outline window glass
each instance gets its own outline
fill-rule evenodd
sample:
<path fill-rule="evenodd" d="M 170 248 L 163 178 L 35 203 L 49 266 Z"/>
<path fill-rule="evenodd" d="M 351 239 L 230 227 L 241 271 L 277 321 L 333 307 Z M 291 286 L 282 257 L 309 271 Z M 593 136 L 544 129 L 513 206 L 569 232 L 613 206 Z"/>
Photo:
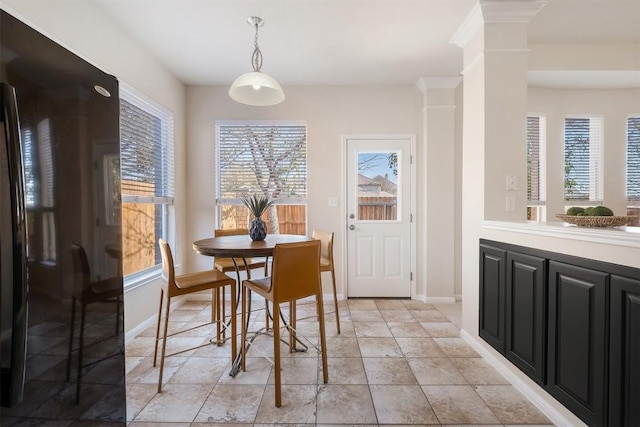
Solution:
<path fill-rule="evenodd" d="M 243 122 L 216 122 L 217 205 L 218 227 L 227 229 L 232 228 L 247 228 L 250 220 L 248 211 L 242 203 L 242 197 L 257 194 L 267 196 L 275 201 L 275 206 L 269 210 L 263 219 L 267 224 L 267 232 L 275 234 L 306 234 L 307 172 L 307 134 L 306 123 Z"/>
<path fill-rule="evenodd" d="M 541 221 L 541 210 L 546 201 L 545 190 L 545 159 L 546 137 L 546 120 L 544 116 L 534 115 L 527 116 L 527 219 L 534 221 Z"/>
<path fill-rule="evenodd" d="M 602 202 L 602 119 L 594 117 L 566 117 L 565 122 L 564 161 L 564 192 L 565 200 L 572 202 L 592 202 L 586 204 L 598 204 Z"/>
<path fill-rule="evenodd" d="M 635 117 L 629 117 L 627 123 L 627 168 L 626 189 L 627 199 L 630 205 L 640 206 L 640 116 Z"/>
<path fill-rule="evenodd" d="M 398 221 L 398 152 L 358 152 L 358 221 Z"/>
<path fill-rule="evenodd" d="M 168 232 L 171 227 L 174 191 L 173 156 L 173 117 L 159 107 L 121 88 L 120 96 L 121 156 L 120 160 L 121 174 L 123 246 L 123 274 L 129 275 L 158 267 L 162 262 L 157 240 L 161 237 L 169 240 Z"/>

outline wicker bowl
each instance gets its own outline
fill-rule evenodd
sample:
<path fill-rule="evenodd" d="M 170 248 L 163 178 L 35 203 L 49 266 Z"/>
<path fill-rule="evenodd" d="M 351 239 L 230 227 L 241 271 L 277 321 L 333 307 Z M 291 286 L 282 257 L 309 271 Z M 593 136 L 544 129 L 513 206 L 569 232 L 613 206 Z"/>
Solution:
<path fill-rule="evenodd" d="M 556 217 L 571 224 L 586 227 L 615 227 L 627 225 L 629 223 L 636 217 L 634 216 L 575 216 L 563 214 L 557 214 Z"/>

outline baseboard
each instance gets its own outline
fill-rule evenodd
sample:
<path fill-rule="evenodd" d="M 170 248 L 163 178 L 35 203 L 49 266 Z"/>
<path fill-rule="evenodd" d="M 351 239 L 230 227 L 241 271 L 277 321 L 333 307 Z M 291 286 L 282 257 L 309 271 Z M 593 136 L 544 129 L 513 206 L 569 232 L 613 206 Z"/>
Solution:
<path fill-rule="evenodd" d="M 511 370 L 509 362 L 501 357 L 498 357 L 483 345 L 473 336 L 463 329 L 460 332 L 461 338 L 472 347 L 491 365 L 497 370 L 521 393 L 548 418 L 557 426 L 564 427 L 568 427 L 587 426 L 572 414 L 568 417 L 546 400 L 542 393 L 547 393 L 542 390 L 536 390 L 537 385 L 533 386 L 529 384 Z M 566 408 L 565 412 L 570 413 Z"/>
<path fill-rule="evenodd" d="M 126 343 L 137 336 L 143 331 L 152 326 L 156 325 L 158 317 L 156 313 L 144 321 L 140 323 L 126 333 L 124 338 Z M 173 311 L 186 302 L 187 298 L 184 296 L 180 297 L 172 298 L 172 302 L 171 306 L 170 311 Z"/>

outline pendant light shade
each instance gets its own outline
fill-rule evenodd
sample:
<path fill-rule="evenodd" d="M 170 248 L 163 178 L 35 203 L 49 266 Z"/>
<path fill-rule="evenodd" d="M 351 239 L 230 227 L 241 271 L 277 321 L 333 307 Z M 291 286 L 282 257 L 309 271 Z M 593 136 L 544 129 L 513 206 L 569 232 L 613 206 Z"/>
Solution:
<path fill-rule="evenodd" d="M 258 106 L 268 106 L 277 104 L 283 101 L 285 98 L 284 92 L 278 82 L 270 76 L 261 72 L 262 62 L 262 54 L 258 45 L 258 28 L 264 25 L 264 21 L 258 17 L 253 16 L 248 19 L 248 24 L 255 28 L 254 50 L 252 57 L 253 72 L 246 73 L 238 77 L 233 83 L 229 91 L 229 95 L 233 100 L 247 105 Z"/>
<path fill-rule="evenodd" d="M 268 106 L 277 104 L 281 102 L 286 98 L 281 87 L 275 79 L 268 75 L 259 71 L 253 71 L 239 76 L 233 83 L 229 91 L 229 96 L 236 101 L 244 104 L 256 106 Z"/>

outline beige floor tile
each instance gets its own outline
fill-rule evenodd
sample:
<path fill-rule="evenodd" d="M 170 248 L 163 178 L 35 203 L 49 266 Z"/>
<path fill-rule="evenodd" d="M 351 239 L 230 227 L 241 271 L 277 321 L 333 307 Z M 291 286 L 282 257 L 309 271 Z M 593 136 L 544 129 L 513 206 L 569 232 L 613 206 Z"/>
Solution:
<path fill-rule="evenodd" d="M 549 424 L 550 422 L 542 413 L 511 385 L 480 385 L 475 388 L 477 392 L 496 415 L 502 423 L 509 424 Z"/>
<path fill-rule="evenodd" d="M 441 349 L 448 357 L 480 357 L 477 352 L 462 339 L 460 338 L 432 338 Z"/>
<path fill-rule="evenodd" d="M 156 394 L 140 413 L 136 416 L 135 421 L 158 422 L 192 422 L 195 418 L 212 389 L 212 385 L 186 384 L 167 384 L 163 386 L 162 393 Z"/>
<path fill-rule="evenodd" d="M 393 336 L 397 338 L 409 338 L 428 337 L 429 335 L 426 330 L 422 327 L 420 323 L 416 322 L 386 322 Z"/>
<path fill-rule="evenodd" d="M 419 385 L 371 385 L 370 388 L 376 414 L 379 423 L 398 424 L 433 424 L 439 422 Z"/>
<path fill-rule="evenodd" d="M 506 379 L 485 360 L 481 358 L 451 358 L 450 360 L 467 380 L 471 384 L 510 384 Z"/>
<path fill-rule="evenodd" d="M 373 310 L 377 310 L 378 308 L 374 300 L 368 299 L 350 299 L 346 302 L 348 302 L 348 306 L 350 310 L 360 310 L 364 309 Z"/>
<path fill-rule="evenodd" d="M 358 339 L 358 343 L 362 357 L 402 357 L 402 353 L 399 346 L 394 338 L 371 338 L 363 337 Z"/>
<path fill-rule="evenodd" d="M 185 322 L 192 321 L 193 318 L 198 315 L 198 311 L 177 309 L 170 312 L 169 318 L 170 322 L 178 322 L 182 321 Z M 164 315 L 163 320 L 164 322 Z M 209 318 L 210 321 L 210 315 Z"/>
<path fill-rule="evenodd" d="M 317 358 L 281 358 L 281 384 L 302 384 L 307 385 L 311 384 L 316 385 L 318 380 L 317 373 L 319 363 Z M 274 384 L 274 370 L 273 369 L 267 384 Z"/>
<path fill-rule="evenodd" d="M 277 424 L 304 424 L 315 423 L 316 419 L 316 405 L 317 385 L 283 385 L 281 394 L 282 406 L 279 408 L 275 407 L 275 386 L 269 385 L 265 390 L 255 421 L 256 423 Z"/>
<path fill-rule="evenodd" d="M 445 385 L 447 386 L 422 386 L 427 398 L 441 424 L 492 424 L 501 423 L 471 386 Z"/>
<path fill-rule="evenodd" d="M 353 324 L 351 320 L 343 320 L 341 315 L 340 326 L 340 334 L 337 333 L 336 323 L 333 319 L 325 318 L 325 333 L 326 337 L 355 337 L 355 330 Z"/>
<path fill-rule="evenodd" d="M 369 388 L 367 385 L 338 385 L 329 384 L 319 386 L 317 398 L 317 424 L 347 424 L 351 425 L 370 424 L 377 425 L 377 421 Z"/>
<path fill-rule="evenodd" d="M 449 360 L 448 358 L 408 358 L 408 363 L 414 374 L 419 384 L 424 385 L 454 385 L 459 384 L 466 385 L 468 384 L 466 380 Z"/>
<path fill-rule="evenodd" d="M 402 385 L 413 384 L 418 384 L 416 379 L 412 371 L 407 362 L 404 358 L 363 358 L 363 362 L 368 382 L 370 384 Z"/>
<path fill-rule="evenodd" d="M 447 357 L 444 353 L 432 338 L 395 338 L 398 344 L 405 357 Z"/>
<path fill-rule="evenodd" d="M 374 301 L 379 310 L 401 310 L 406 309 L 405 305 L 403 300 L 395 299 L 378 299 Z"/>
<path fill-rule="evenodd" d="M 434 309 L 433 305 L 425 303 L 420 301 L 414 300 L 402 300 L 403 303 L 405 307 L 406 308 L 410 310 L 432 310 Z"/>
<path fill-rule="evenodd" d="M 164 423 L 154 422 L 133 422 L 128 424 L 128 426 L 135 427 L 189 427 L 193 425 L 193 424 L 187 422 L 187 423 Z"/>
<path fill-rule="evenodd" d="M 339 337 L 333 338 L 326 338 L 327 348 L 327 353 L 328 357 L 360 357 L 360 350 L 357 338 L 353 337 Z"/>
<path fill-rule="evenodd" d="M 224 373 L 230 370 L 231 366 L 230 359 L 214 358 L 190 357 L 171 377 L 169 382 L 173 383 L 194 384 L 215 384 Z"/>
<path fill-rule="evenodd" d="M 352 321 L 355 322 L 383 322 L 384 320 L 379 310 L 356 310 L 352 309 L 350 310 Z"/>
<path fill-rule="evenodd" d="M 367 380 L 362 361 L 360 357 L 340 358 L 329 357 L 328 359 L 329 384 L 367 384 Z M 322 370 L 320 365 L 318 371 L 317 384 L 323 384 Z"/>
<path fill-rule="evenodd" d="M 133 357 L 140 356 L 144 357 L 149 356 L 153 356 L 155 344 L 155 335 L 151 337 L 136 337 L 128 341 L 126 345 L 125 353 L 127 357 Z"/>
<path fill-rule="evenodd" d="M 264 391 L 265 385 L 217 384 L 214 388 L 204 403 L 195 420 L 197 422 L 232 423 L 252 423 L 255 419 Z"/>
<path fill-rule="evenodd" d="M 159 372 L 160 361 L 158 357 L 157 366 L 153 368 L 153 357 L 146 357 L 134 368 L 128 373 L 126 378 L 127 384 L 131 383 L 135 383 L 158 384 Z M 163 375 L 163 383 L 166 384 L 174 373 L 186 362 L 187 358 L 175 356 L 176 357 L 165 358 L 165 361 Z"/>
<path fill-rule="evenodd" d="M 357 337 L 392 337 L 391 331 L 385 322 L 353 322 Z"/>
<path fill-rule="evenodd" d="M 126 386 L 126 409 L 127 421 L 132 421 L 147 404 L 157 393 L 157 384 L 128 384 Z"/>
<path fill-rule="evenodd" d="M 414 318 L 419 322 L 444 322 L 448 319 L 443 314 L 438 311 L 434 309 L 428 310 L 415 310 L 411 309 L 410 311 Z"/>
<path fill-rule="evenodd" d="M 443 337 L 459 337 L 460 335 L 459 329 L 456 326 L 449 322 L 421 322 L 421 326 L 428 332 L 429 336 L 434 338 Z"/>
<path fill-rule="evenodd" d="M 267 359 L 260 357 L 248 357 L 246 363 L 246 371 L 239 371 L 236 376 L 232 377 L 224 372 L 221 376 L 217 384 L 241 384 L 248 385 L 246 384 L 266 385 L 272 370 L 272 365 Z"/>
<path fill-rule="evenodd" d="M 403 308 L 404 309 L 380 310 L 381 314 L 385 322 L 416 322 L 416 321 L 412 314 L 407 309 Z"/>

